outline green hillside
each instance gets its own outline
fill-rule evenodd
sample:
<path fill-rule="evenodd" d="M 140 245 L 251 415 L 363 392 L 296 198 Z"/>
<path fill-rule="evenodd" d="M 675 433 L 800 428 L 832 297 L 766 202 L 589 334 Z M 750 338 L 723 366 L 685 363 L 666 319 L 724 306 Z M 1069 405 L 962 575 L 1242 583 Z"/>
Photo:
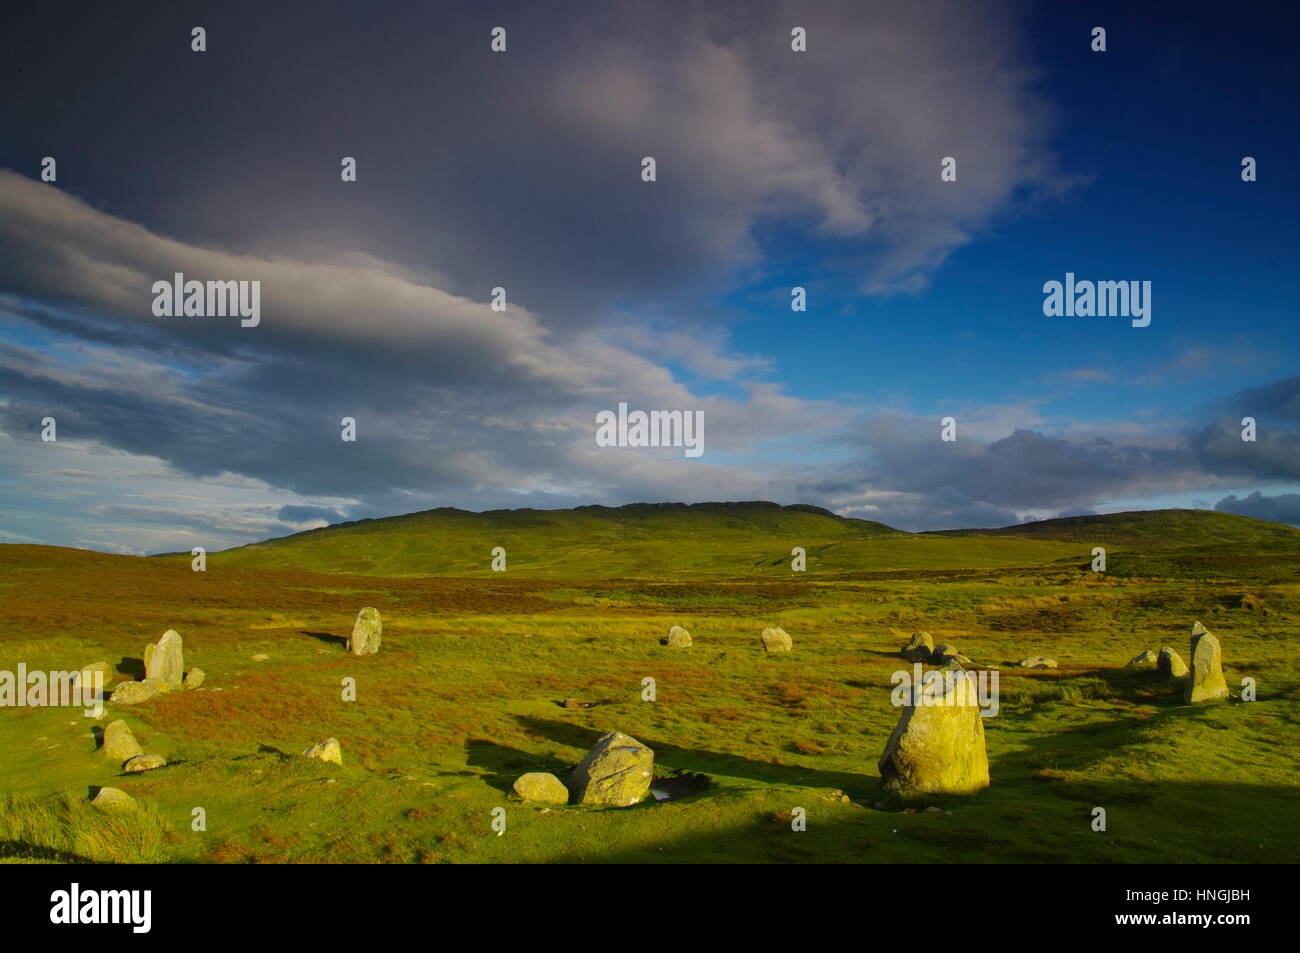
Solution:
<path fill-rule="evenodd" d="M 848 573 L 1085 564 L 1095 543 L 1141 550 L 1189 543 L 1230 545 L 1237 553 L 1300 547 L 1300 529 L 1216 512 L 1172 510 L 1054 520 L 990 530 L 911 534 L 875 522 L 841 517 L 818 507 L 760 502 L 689 504 L 634 504 L 617 508 L 590 506 L 566 510 L 499 510 L 477 513 L 444 507 L 403 516 L 339 524 L 210 555 L 212 567 L 257 568 L 388 576 L 473 575 L 490 573 L 493 548 L 505 548 L 508 572 L 531 576 L 605 578 L 615 577 L 788 574 L 794 546 L 805 548 L 809 573 Z"/>
<path fill-rule="evenodd" d="M 1271 542 L 1290 544 L 1300 542 L 1300 529 L 1284 524 L 1265 521 L 1239 515 L 1208 510 L 1165 509 L 1051 519 L 1020 524 L 994 529 L 966 529 L 937 531 L 926 535 L 957 537 L 993 536 L 1047 539 L 1125 546 L 1188 546 L 1218 544 L 1267 547 Z"/>

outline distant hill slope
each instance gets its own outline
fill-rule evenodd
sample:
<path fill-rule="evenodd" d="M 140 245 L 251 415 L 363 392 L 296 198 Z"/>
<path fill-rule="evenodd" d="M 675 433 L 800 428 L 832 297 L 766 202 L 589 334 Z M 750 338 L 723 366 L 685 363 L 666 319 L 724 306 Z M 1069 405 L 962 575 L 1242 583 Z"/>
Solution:
<path fill-rule="evenodd" d="M 1165 509 L 1051 519 L 992 529 L 968 529 L 936 531 L 926 535 L 957 537 L 982 536 L 1005 536 L 1117 545 L 1140 545 L 1144 547 L 1187 546 L 1222 544 L 1251 547 L 1268 546 L 1272 543 L 1300 543 L 1300 528 L 1212 510 Z"/>
<path fill-rule="evenodd" d="M 508 569 L 548 574 L 640 575 L 646 572 L 685 573 L 741 573 L 800 544 L 806 547 L 867 538 L 910 536 L 877 522 L 841 517 L 817 507 L 759 502 L 689 504 L 635 504 L 619 507 L 587 506 L 566 510 L 515 509 L 475 513 L 447 507 L 402 516 L 344 523 L 213 554 L 209 564 L 389 575 L 421 575 L 489 571 L 494 546 L 506 548 Z"/>
<path fill-rule="evenodd" d="M 1214 511 L 1164 510 L 1057 519 L 994 529 L 906 533 L 877 522 L 842 517 L 814 506 L 747 503 L 635 504 L 619 507 L 587 506 L 566 510 L 499 510 L 477 513 L 451 508 L 338 524 L 208 555 L 208 567 L 257 568 L 388 576 L 482 575 L 490 574 L 493 548 L 504 547 L 509 573 L 560 578 L 736 576 L 790 572 L 791 548 L 804 547 L 810 574 L 1025 567 L 1052 564 L 1085 568 L 1094 545 L 1105 544 L 1116 558 L 1127 552 L 1127 561 L 1111 564 L 1118 574 L 1197 573 L 1229 556 L 1236 560 L 1267 552 L 1287 564 L 1271 571 L 1295 575 L 1289 564 L 1300 558 L 1300 529 Z M 187 552 L 156 557 L 190 560 Z"/>

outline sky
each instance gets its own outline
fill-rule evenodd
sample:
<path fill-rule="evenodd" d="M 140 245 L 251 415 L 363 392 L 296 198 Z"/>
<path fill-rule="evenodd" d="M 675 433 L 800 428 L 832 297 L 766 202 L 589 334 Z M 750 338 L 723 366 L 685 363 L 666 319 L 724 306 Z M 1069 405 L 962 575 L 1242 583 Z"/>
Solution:
<path fill-rule="evenodd" d="M 146 13 L 83 3 L 6 10 L 0 62 L 0 540 L 132 553 L 222 548 L 334 523 L 449 505 L 472 510 L 662 501 L 761 500 L 810 504 L 916 531 L 1173 506 L 1214 509 L 1300 525 L 1300 358 L 1296 176 L 1297 14 L 1291 6 L 1186 4 L 1176 17 L 1132 4 L 684 2 L 173 5 Z M 260 323 L 221 316 L 155 316 L 153 285 L 179 271 L 196 280 L 260 281 Z M 705 451 L 596 444 L 596 414 L 619 407 L 701 413 Z M 1045 315 L 1044 284 L 1077 280 L 1150 282 L 1150 318 Z M 807 310 L 791 310 L 792 288 L 805 288 Z M 343 156 L 356 159 L 356 182 L 340 176 Z M 491 50 L 493 27 L 505 28 L 506 51 Z M 1243 157 L 1256 159 L 1256 181 L 1242 181 Z M 343 417 L 356 420 L 356 441 L 341 440 Z M 1106 51 L 1093 51 L 1093 27 L 1106 29 Z M 956 181 L 941 179 L 944 158 L 956 159 Z M 206 50 L 192 50 L 193 27 L 206 30 Z M 806 31 L 806 51 L 791 49 L 793 28 Z M 1255 419 L 1255 440 L 1242 440 L 1242 417 Z"/>

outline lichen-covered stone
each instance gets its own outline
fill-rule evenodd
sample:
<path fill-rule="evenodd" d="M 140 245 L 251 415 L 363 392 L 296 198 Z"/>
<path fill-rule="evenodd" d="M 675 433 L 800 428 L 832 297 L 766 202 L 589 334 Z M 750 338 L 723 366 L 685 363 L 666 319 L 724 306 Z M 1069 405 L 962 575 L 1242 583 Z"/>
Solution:
<path fill-rule="evenodd" d="M 130 809 L 135 806 L 135 800 L 125 792 L 119 789 L 111 787 L 101 787 L 90 802 L 98 810 L 114 811 Z"/>
<path fill-rule="evenodd" d="M 677 648 L 682 648 L 691 647 L 693 643 L 691 635 L 687 630 L 680 626 L 674 625 L 669 631 L 667 641 L 668 647 Z"/>
<path fill-rule="evenodd" d="M 1163 646 L 1160 651 L 1157 660 L 1157 668 L 1160 673 L 1172 677 L 1181 677 L 1186 675 L 1188 671 L 1187 666 L 1175 650 L 1168 646 Z"/>
<path fill-rule="evenodd" d="M 910 641 L 899 651 L 901 656 L 910 661 L 929 662 L 934 659 L 935 646 L 931 635 L 927 632 L 918 632 L 913 634 Z"/>
<path fill-rule="evenodd" d="M 1029 669 L 1053 669 L 1057 668 L 1057 664 L 1056 660 L 1046 657 L 1040 656 L 1032 656 L 1024 659 L 1019 662 L 1019 667 Z"/>
<path fill-rule="evenodd" d="M 792 639 L 784 629 L 777 627 L 764 628 L 761 634 L 762 643 L 769 654 L 790 652 L 792 648 Z"/>
<path fill-rule="evenodd" d="M 1133 668 L 1153 668 L 1156 666 L 1158 659 L 1156 654 L 1148 649 L 1131 659 L 1126 665 L 1126 667 Z"/>
<path fill-rule="evenodd" d="M 574 803 L 628 806 L 639 803 L 648 793 L 653 776 L 653 750 L 623 732 L 610 732 L 600 738 L 581 763 L 574 769 L 568 786 L 571 799 Z"/>
<path fill-rule="evenodd" d="M 878 765 L 884 789 L 905 794 L 938 793 L 969 794 L 986 787 L 990 782 L 983 723 L 973 685 L 968 685 L 969 692 L 955 685 L 955 679 L 971 677 L 955 673 L 951 683 L 946 680 L 942 690 L 936 693 L 935 699 L 964 698 L 954 691 L 965 691 L 965 704 L 920 704 L 903 706 L 900 720 L 887 742 Z M 954 669 L 959 668 L 952 659 L 949 664 Z"/>
<path fill-rule="evenodd" d="M 154 754 L 142 754 L 128 760 L 123 767 L 124 772 L 129 774 L 140 773 L 163 767 L 168 763 L 162 756 Z"/>
<path fill-rule="evenodd" d="M 1185 686 L 1184 698 L 1187 704 L 1227 697 L 1229 693 L 1221 668 L 1221 647 L 1216 637 L 1205 629 L 1199 621 L 1194 624 L 1191 641 L 1191 663 Z"/>
<path fill-rule="evenodd" d="M 553 774 L 544 772 L 530 772 L 519 777 L 513 784 L 513 789 L 523 800 L 543 803 L 564 804 L 568 802 L 569 792 L 563 782 Z"/>
<path fill-rule="evenodd" d="M 302 756 L 309 758 L 330 762 L 340 765 L 343 764 L 341 746 L 336 738 L 330 737 L 324 741 L 314 744 L 303 751 Z"/>
<path fill-rule="evenodd" d="M 205 678 L 205 673 L 201 668 L 193 668 L 186 674 L 183 685 L 186 690 L 193 690 L 201 686 Z"/>
<path fill-rule="evenodd" d="M 145 680 L 155 682 L 161 690 L 166 691 L 178 688 L 182 685 L 184 672 L 183 651 L 182 639 L 176 631 L 168 629 L 157 643 L 147 646 L 145 650 Z"/>
<path fill-rule="evenodd" d="M 382 632 L 382 621 L 378 610 L 373 607 L 365 607 L 358 612 L 353 630 L 347 644 L 347 649 L 351 654 L 359 656 L 377 653 L 380 649 Z"/>
<path fill-rule="evenodd" d="M 139 755 L 143 754 L 143 750 L 124 720 L 117 720 L 108 724 L 104 730 L 102 742 L 101 753 L 111 761 L 119 763 L 127 761 Z"/>
<path fill-rule="evenodd" d="M 142 703 L 164 692 L 164 688 L 158 681 L 147 679 L 143 681 L 130 681 L 119 684 L 114 690 L 109 699 L 111 703 L 128 705 Z"/>

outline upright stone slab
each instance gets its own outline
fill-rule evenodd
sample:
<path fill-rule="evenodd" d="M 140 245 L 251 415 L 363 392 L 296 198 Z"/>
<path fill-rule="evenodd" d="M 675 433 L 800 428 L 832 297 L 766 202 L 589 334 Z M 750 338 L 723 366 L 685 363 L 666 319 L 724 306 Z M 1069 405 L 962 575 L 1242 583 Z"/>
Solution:
<path fill-rule="evenodd" d="M 1184 702 L 1192 703 L 1228 697 L 1228 689 L 1221 668 L 1221 647 L 1216 637 L 1205 629 L 1198 620 L 1193 627 L 1191 642 L 1191 666 L 1185 685 Z"/>
<path fill-rule="evenodd" d="M 1163 646 L 1160 651 L 1157 660 L 1157 669 L 1161 674 L 1171 677 L 1181 677 L 1186 675 L 1188 671 L 1187 666 L 1175 650 L 1168 646 Z"/>
<path fill-rule="evenodd" d="M 900 721 L 888 740 L 878 765 L 884 789 L 905 794 L 970 794 L 987 787 L 990 782 L 984 730 L 975 686 L 970 683 L 963 687 L 955 680 L 970 678 L 951 662 L 951 679 L 944 679 L 942 686 L 913 699 L 916 704 L 903 706 Z"/>
<path fill-rule="evenodd" d="M 122 720 L 116 720 L 107 725 L 104 731 L 101 752 L 111 761 L 118 763 L 123 763 L 145 753 L 134 736 L 126 722 Z"/>
<path fill-rule="evenodd" d="M 762 643 L 769 654 L 782 653 L 789 653 L 792 649 L 792 639 L 782 628 L 776 627 L 764 628 L 761 634 Z"/>
<path fill-rule="evenodd" d="M 918 632 L 913 634 L 910 641 L 900 650 L 900 655 L 909 661 L 930 662 L 934 659 L 935 646 L 931 635 L 927 632 Z"/>
<path fill-rule="evenodd" d="M 382 624 L 379 612 L 375 607 L 366 607 L 359 611 L 352 633 L 347 644 L 347 649 L 351 654 L 359 656 L 375 654 L 379 651 L 381 642 Z"/>
<path fill-rule="evenodd" d="M 682 648 L 691 647 L 693 643 L 690 633 L 681 626 L 674 625 L 669 631 L 667 641 L 668 647 L 675 648 Z"/>
<path fill-rule="evenodd" d="M 573 771 L 568 788 L 572 802 L 582 804 L 603 804 L 623 807 L 639 803 L 648 793 L 653 776 L 653 751 L 635 739 L 621 732 L 611 732 L 601 737 L 585 758 Z"/>
<path fill-rule="evenodd" d="M 145 680 L 153 683 L 164 691 L 180 688 L 183 682 L 184 672 L 183 649 L 182 639 L 176 631 L 168 629 L 156 644 L 145 646 Z"/>

